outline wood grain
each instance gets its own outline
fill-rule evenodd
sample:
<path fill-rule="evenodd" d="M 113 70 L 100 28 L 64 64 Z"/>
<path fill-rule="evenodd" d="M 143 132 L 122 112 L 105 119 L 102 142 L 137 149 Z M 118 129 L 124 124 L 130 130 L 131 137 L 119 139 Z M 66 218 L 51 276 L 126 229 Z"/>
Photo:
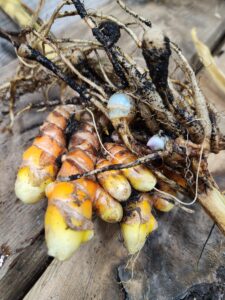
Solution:
<path fill-rule="evenodd" d="M 126 269 L 127 259 L 126 252 L 121 242 L 118 227 L 96 222 L 96 234 L 93 240 L 77 251 L 71 260 L 61 263 L 54 260 L 49 266 L 25 298 L 34 300 L 39 299 L 71 300 L 76 299 L 124 299 L 127 294 L 130 299 L 168 299 L 180 293 L 193 283 L 211 280 L 216 267 L 224 263 L 224 257 L 221 253 L 224 249 L 224 241 L 218 230 L 214 231 L 200 264 L 199 271 L 196 270 L 196 263 L 203 244 L 212 225 L 211 220 L 197 205 L 195 215 L 190 215 L 184 212 L 174 210 L 171 214 L 158 215 L 160 229 L 151 237 L 135 263 L 133 278 L 131 274 L 132 263 Z M 5 132 L 1 137 L 1 172 L 2 178 L 0 182 L 1 212 L 1 220 L 0 245 L 5 244 L 10 248 L 11 253 L 0 271 L 1 280 L 0 285 L 1 299 L 19 299 L 23 294 L 23 290 L 27 291 L 29 286 L 33 285 L 34 281 L 49 261 L 44 246 L 33 242 L 43 229 L 44 202 L 33 206 L 26 206 L 16 201 L 13 190 L 16 170 L 20 162 L 21 155 L 26 146 L 38 131 L 37 127 L 43 120 L 45 114 L 28 112 L 16 121 L 13 136 Z M 184 0 L 177 5 L 177 1 L 163 1 L 151 2 L 142 6 L 133 6 L 134 9 L 151 18 L 155 23 L 166 31 L 172 40 L 176 41 L 183 49 L 185 53 L 189 58 L 193 57 L 194 49 L 190 41 L 189 30 L 196 25 L 199 35 L 203 41 L 210 41 L 211 45 L 218 41 L 222 33 L 222 28 L 218 37 L 215 33 L 224 21 L 215 16 L 216 6 L 223 17 L 225 10 L 225 3 L 221 1 L 198 1 Z M 63 36 L 71 35 L 75 37 L 83 37 L 86 31 L 85 26 L 77 26 L 73 27 L 66 25 L 59 30 Z M 103 10 L 109 13 L 117 15 L 120 20 L 128 20 L 114 2 L 107 5 Z M 3 69 L 0 79 L 12 73 L 12 69 L 7 66 Z M 129 38 L 124 35 L 123 42 L 129 48 Z M 32 253 L 38 249 L 36 259 L 32 259 Z M 137 51 L 133 53 L 134 58 L 139 55 Z M 30 95 L 26 95 L 23 101 L 27 101 Z M 21 267 L 16 273 L 16 265 Z M 35 94 L 36 99 L 42 95 Z M 21 280 L 15 280 L 19 275 Z M 38 274 L 33 277 L 32 272 Z M 23 247 L 20 253 L 16 252 Z"/>
<path fill-rule="evenodd" d="M 117 281 L 117 266 L 121 263 L 121 259 L 126 257 L 126 252 L 122 245 L 119 236 L 118 225 L 106 224 L 98 220 L 95 224 L 96 235 L 92 241 L 80 248 L 70 260 L 63 262 L 55 260 L 45 272 L 38 283 L 24 299 L 52 299 L 79 299 L 123 299 L 123 292 L 121 287 Z M 60 283 L 60 287 L 56 285 Z"/>
<path fill-rule="evenodd" d="M 53 259 L 50 257 L 46 256 L 46 247 L 44 241 L 44 234 L 42 234 L 37 236 L 33 241 L 27 248 L 28 251 L 21 251 L 17 258 L 11 263 L 7 273 L 1 281 L 1 286 L 4 286 L 4 294 L 5 295 L 1 294 L 1 299 L 22 299 L 26 293 L 30 290 L 31 287 L 37 280 Z M 14 280 L 16 280 L 16 285 L 17 289 L 14 289 Z M 23 266 L 26 265 L 26 268 Z"/>

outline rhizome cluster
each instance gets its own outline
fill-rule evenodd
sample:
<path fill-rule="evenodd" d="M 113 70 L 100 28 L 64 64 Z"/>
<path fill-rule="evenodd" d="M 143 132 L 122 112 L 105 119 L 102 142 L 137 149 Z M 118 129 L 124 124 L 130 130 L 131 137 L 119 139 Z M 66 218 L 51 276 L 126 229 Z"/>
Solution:
<path fill-rule="evenodd" d="M 129 9 L 121 0 L 116 0 L 121 7 L 134 21 L 126 24 L 113 16 L 95 12 L 88 12 L 81 1 L 72 0 L 61 2 L 47 22 L 42 22 L 38 17 L 41 4 L 34 15 L 32 24 L 19 33 L 12 33 L 1 30 L 0 35 L 12 43 L 21 62 L 17 74 L 13 80 L 0 88 L 0 92 L 9 104 L 9 113 L 12 125 L 16 106 L 15 99 L 21 94 L 34 91 L 44 85 L 48 87 L 57 83 L 71 88 L 76 96 L 69 99 L 46 103 L 30 104 L 22 111 L 63 103 L 51 113 L 41 128 L 40 135 L 26 151 L 16 180 L 16 194 L 25 202 L 35 202 L 41 198 L 45 192 L 48 198 L 48 207 L 45 220 L 47 242 L 50 254 L 61 259 L 69 257 L 78 246 L 93 237 L 92 218 L 92 205 L 104 221 L 120 222 L 125 243 L 130 253 L 139 251 L 149 233 L 156 228 L 156 221 L 152 214 L 152 206 L 167 212 L 175 204 L 186 210 L 198 200 L 224 233 L 225 231 L 225 201 L 207 168 L 207 158 L 210 153 L 217 153 L 225 148 L 225 139 L 218 126 L 218 114 L 213 106 L 206 102 L 205 98 L 198 86 L 194 72 L 178 46 L 147 20 Z M 57 39 L 50 31 L 55 19 L 78 15 L 93 35 L 93 39 L 86 40 L 65 38 Z M 144 64 L 135 59 L 118 45 L 124 31 L 132 41 L 142 57 Z M 141 27 L 141 38 L 131 29 L 133 25 Z M 176 64 L 175 72 L 168 67 L 171 60 Z M 66 143 L 65 131 L 70 131 L 70 142 Z M 75 8 L 69 11 L 60 11 L 66 5 Z M 183 75 L 176 78 L 176 71 Z"/>

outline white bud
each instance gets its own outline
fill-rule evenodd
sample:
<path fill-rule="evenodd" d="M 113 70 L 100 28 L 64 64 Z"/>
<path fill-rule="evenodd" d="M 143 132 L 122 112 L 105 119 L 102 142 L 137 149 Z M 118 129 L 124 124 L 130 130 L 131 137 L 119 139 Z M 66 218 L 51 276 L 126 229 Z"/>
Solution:
<path fill-rule="evenodd" d="M 109 114 L 109 116 L 111 120 L 119 118 L 128 118 L 132 116 L 134 111 L 134 102 L 132 98 L 131 98 L 127 95 L 123 93 L 114 93 L 109 99 L 107 106 Z"/>
<path fill-rule="evenodd" d="M 166 144 L 168 140 L 168 137 L 165 136 L 155 135 L 153 136 L 148 140 L 147 145 L 151 150 L 156 151 L 161 150 L 165 150 Z"/>

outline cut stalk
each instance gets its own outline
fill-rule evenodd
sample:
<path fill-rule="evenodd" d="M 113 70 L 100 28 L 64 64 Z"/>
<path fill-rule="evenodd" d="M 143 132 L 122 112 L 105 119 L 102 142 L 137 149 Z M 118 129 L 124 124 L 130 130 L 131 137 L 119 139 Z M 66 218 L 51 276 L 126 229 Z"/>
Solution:
<path fill-rule="evenodd" d="M 198 200 L 202 206 L 210 216 L 215 222 L 222 232 L 224 235 L 225 233 L 225 197 L 216 187 L 212 187 L 209 189 L 207 189 L 205 193 L 200 193 L 198 197 Z"/>

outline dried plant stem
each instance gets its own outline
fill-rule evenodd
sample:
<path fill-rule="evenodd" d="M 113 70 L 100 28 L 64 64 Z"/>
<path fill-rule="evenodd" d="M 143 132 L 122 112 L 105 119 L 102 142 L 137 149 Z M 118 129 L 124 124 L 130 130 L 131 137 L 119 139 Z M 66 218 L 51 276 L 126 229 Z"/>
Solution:
<path fill-rule="evenodd" d="M 124 10 L 129 14 L 131 15 L 136 19 L 140 21 L 149 27 L 151 27 L 152 26 L 151 21 L 144 18 L 145 17 L 140 16 L 125 5 L 125 3 L 121 0 L 117 0 L 117 2 L 123 10 Z"/>
<path fill-rule="evenodd" d="M 75 39 L 67 38 L 63 38 L 59 39 L 54 39 L 54 40 L 57 44 L 61 43 L 65 43 L 65 44 L 69 43 L 76 44 L 74 45 L 78 44 L 80 47 L 80 45 L 85 46 L 92 46 L 101 47 L 103 46 L 99 43 L 94 41 L 88 40 Z"/>
<path fill-rule="evenodd" d="M 210 140 L 211 136 L 212 128 L 205 99 L 197 83 L 194 72 L 190 66 L 187 60 L 184 56 L 180 50 L 174 43 L 170 43 L 171 47 L 177 54 L 183 66 L 184 71 L 186 72 L 189 77 L 192 87 L 197 115 L 197 116 L 201 121 L 202 125 L 204 129 L 204 134 L 206 143 L 206 147 L 209 148 L 208 144 Z"/>
<path fill-rule="evenodd" d="M 168 82 L 171 95 L 172 96 L 174 100 L 172 104 L 175 109 L 175 111 L 177 114 L 177 118 L 179 119 L 180 123 L 184 125 L 187 129 L 188 134 L 190 135 L 191 139 L 197 143 L 201 143 L 204 139 L 204 129 L 201 123 L 194 114 L 191 110 L 190 106 L 188 106 L 187 102 L 183 100 L 182 96 L 174 89 L 173 85 L 171 85 L 170 81 Z"/>
<path fill-rule="evenodd" d="M 51 71 L 59 78 L 65 82 L 67 84 L 81 96 L 82 100 L 87 101 L 85 102 L 89 101 L 95 104 L 95 106 L 99 108 L 104 114 L 107 114 L 105 109 L 102 105 L 95 97 L 91 97 L 83 87 L 77 83 L 76 82 L 73 77 L 71 77 L 63 73 L 64 72 L 51 61 L 40 53 L 39 51 L 34 49 L 29 46 L 23 44 L 19 47 L 18 52 L 18 54 L 25 58 L 37 61 L 38 62 L 45 67 Z"/>
<path fill-rule="evenodd" d="M 46 39 L 36 32 L 33 33 L 36 35 L 47 44 L 53 48 L 62 60 L 76 76 L 86 83 L 91 87 L 98 91 L 103 97 L 106 97 L 106 95 L 103 89 L 97 85 L 92 81 L 91 81 L 81 74 L 74 66 L 65 56 L 58 48 L 58 47 L 48 40 Z"/>
<path fill-rule="evenodd" d="M 34 27 L 37 22 L 39 18 L 39 14 L 40 14 L 42 8 L 43 8 L 45 1 L 46 0 L 40 0 L 34 13 L 32 17 L 31 23 L 30 26 L 31 28 Z"/>
<path fill-rule="evenodd" d="M 163 151 L 165 152 L 158 151 L 160 152 L 150 154 L 142 157 L 138 159 L 133 162 L 125 164 L 116 164 L 108 166 L 88 172 L 82 174 L 78 174 L 60 178 L 61 181 L 71 181 L 79 179 L 79 178 L 88 177 L 99 174 L 100 173 L 112 170 L 118 170 L 135 167 L 135 166 L 146 163 L 160 157 L 168 156 L 168 151 Z"/>
<path fill-rule="evenodd" d="M 161 98 L 152 82 L 149 77 L 147 78 L 141 74 L 134 64 L 129 63 L 122 54 L 120 50 L 117 47 L 117 56 L 118 60 L 121 64 L 127 71 L 132 77 L 136 78 L 136 80 L 139 84 L 139 90 L 142 95 L 148 101 L 151 108 L 155 113 L 157 118 L 158 122 L 163 123 L 166 129 L 167 129 L 174 134 L 179 135 L 180 133 L 179 127 L 180 127 L 177 121 L 173 115 L 172 116 L 171 112 L 166 109 Z"/>
<path fill-rule="evenodd" d="M 90 12 L 89 15 L 90 16 L 98 18 L 102 20 L 108 20 L 116 23 L 117 24 L 127 32 L 134 41 L 139 48 L 141 48 L 141 46 L 142 42 L 140 41 L 135 33 L 123 23 L 116 18 L 115 17 L 102 14 L 103 13 Z M 69 16 L 73 16 L 78 15 L 78 12 L 70 11 L 72 12 L 65 12 L 58 14 L 57 18 L 63 18 Z"/>
<path fill-rule="evenodd" d="M 88 14 L 83 4 L 78 0 L 72 0 L 73 4 L 74 4 L 77 11 L 80 16 L 92 31 L 92 32 L 95 37 L 103 46 L 114 68 L 115 72 L 120 79 L 121 81 L 122 87 L 124 88 L 128 86 L 128 81 L 121 66 L 118 62 L 118 61 L 113 44 L 110 48 L 108 45 L 108 41 L 105 37 L 104 35 L 99 29 L 95 21 Z"/>
<path fill-rule="evenodd" d="M 41 33 L 44 37 L 47 36 L 50 31 L 51 28 L 54 22 L 57 17 L 57 14 L 58 16 L 60 10 L 66 5 L 69 5 L 70 3 L 71 2 L 67 0 L 65 1 L 64 1 L 57 6 L 47 23 L 43 24 L 40 28 L 39 32 L 41 32 Z"/>
<path fill-rule="evenodd" d="M 97 50 L 94 51 L 98 60 L 98 63 L 103 76 L 105 80 L 108 84 L 113 90 L 116 90 L 116 87 L 111 81 L 107 75 L 101 62 L 101 60 Z"/>
<path fill-rule="evenodd" d="M 187 194 L 187 191 L 182 187 L 174 181 L 168 178 L 162 173 L 159 171 L 155 169 L 153 169 L 154 173 L 159 179 L 167 184 L 172 188 L 184 195 Z"/>

